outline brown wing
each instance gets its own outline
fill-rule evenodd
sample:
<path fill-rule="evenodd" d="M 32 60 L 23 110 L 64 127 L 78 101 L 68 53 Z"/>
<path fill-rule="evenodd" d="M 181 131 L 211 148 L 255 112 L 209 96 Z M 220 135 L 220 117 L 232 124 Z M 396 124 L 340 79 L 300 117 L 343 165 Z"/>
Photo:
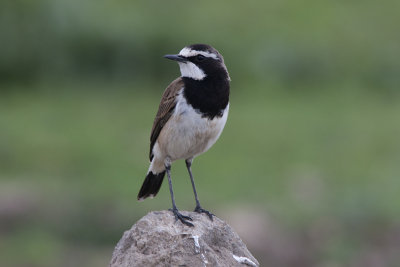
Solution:
<path fill-rule="evenodd" d="M 153 153 L 152 151 L 155 143 L 162 129 L 167 122 L 171 116 L 174 110 L 176 103 L 176 98 L 179 91 L 184 85 L 181 76 L 172 82 L 165 90 L 160 103 L 158 111 L 154 120 L 150 138 L 150 150 L 149 157 L 151 162 L 153 157 Z"/>

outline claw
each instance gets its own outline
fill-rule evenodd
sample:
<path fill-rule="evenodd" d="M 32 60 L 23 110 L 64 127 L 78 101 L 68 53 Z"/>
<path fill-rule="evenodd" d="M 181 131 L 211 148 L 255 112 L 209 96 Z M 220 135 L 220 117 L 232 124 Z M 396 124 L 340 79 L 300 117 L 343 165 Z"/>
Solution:
<path fill-rule="evenodd" d="M 176 220 L 179 220 L 184 224 L 190 227 L 194 227 L 195 226 L 191 223 L 186 220 L 188 220 L 193 221 L 191 217 L 187 216 L 184 215 L 179 212 L 178 209 L 170 209 L 168 210 L 172 211 L 174 215 Z"/>
<path fill-rule="evenodd" d="M 205 213 L 209 217 L 212 222 L 213 220 L 213 216 L 215 215 L 210 212 L 202 208 L 200 207 L 202 206 L 196 206 L 195 210 L 194 211 L 198 213 Z"/>

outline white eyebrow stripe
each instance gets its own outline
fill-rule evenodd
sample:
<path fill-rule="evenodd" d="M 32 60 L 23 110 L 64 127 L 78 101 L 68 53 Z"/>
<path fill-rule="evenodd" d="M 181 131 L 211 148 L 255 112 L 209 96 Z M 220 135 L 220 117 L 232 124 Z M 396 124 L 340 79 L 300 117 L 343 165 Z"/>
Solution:
<path fill-rule="evenodd" d="M 210 53 L 205 51 L 201 51 L 193 50 L 187 47 L 184 47 L 179 53 L 179 55 L 186 57 L 189 57 L 198 55 L 202 55 L 206 57 L 210 57 L 216 59 L 218 59 L 217 55 L 213 53 Z"/>

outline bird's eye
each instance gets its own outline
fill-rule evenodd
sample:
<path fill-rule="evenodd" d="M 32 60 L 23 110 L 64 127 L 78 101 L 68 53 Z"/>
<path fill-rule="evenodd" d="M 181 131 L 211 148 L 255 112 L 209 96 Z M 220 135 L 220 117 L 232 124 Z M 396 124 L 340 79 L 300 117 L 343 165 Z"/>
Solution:
<path fill-rule="evenodd" d="M 196 56 L 197 61 L 203 61 L 206 57 L 200 54 Z"/>

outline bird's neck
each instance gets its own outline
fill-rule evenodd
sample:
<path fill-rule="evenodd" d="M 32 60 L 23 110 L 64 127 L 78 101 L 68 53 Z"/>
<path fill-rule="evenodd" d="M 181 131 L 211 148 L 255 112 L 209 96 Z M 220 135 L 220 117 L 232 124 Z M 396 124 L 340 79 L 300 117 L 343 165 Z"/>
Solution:
<path fill-rule="evenodd" d="M 230 85 L 228 77 L 208 76 L 199 81 L 188 78 L 183 77 L 184 85 L 184 95 L 188 103 L 195 109 L 202 113 L 204 117 L 211 119 L 222 116 L 224 111 L 227 106 L 229 102 Z"/>

